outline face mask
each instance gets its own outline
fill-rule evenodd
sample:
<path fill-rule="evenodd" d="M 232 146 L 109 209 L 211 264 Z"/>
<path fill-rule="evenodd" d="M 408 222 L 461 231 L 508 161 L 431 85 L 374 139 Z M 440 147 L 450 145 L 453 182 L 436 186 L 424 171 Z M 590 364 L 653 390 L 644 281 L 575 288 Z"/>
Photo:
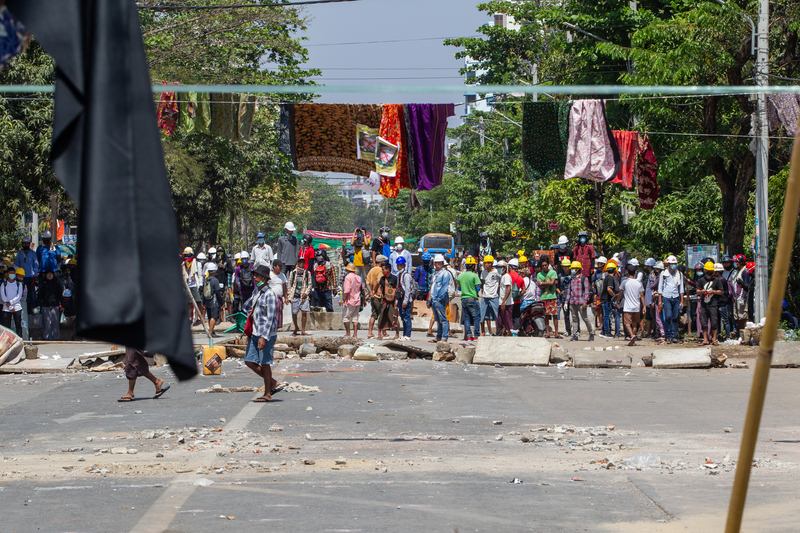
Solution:
<path fill-rule="evenodd" d="M 30 244 L 26 243 L 24 245 L 23 243 L 22 249 L 26 251 L 30 249 Z"/>
<path fill-rule="evenodd" d="M 571 269 L 570 271 L 573 276 L 576 275 L 577 275 L 578 271 L 577 269 Z"/>
<path fill-rule="evenodd" d="M 261 281 L 260 281 L 256 284 L 258 288 L 262 288 L 264 286 L 265 282 L 263 280 Z"/>
<path fill-rule="evenodd" d="M 240 261 L 243 263 L 241 264 L 246 264 L 244 265 L 248 264 L 248 259 L 244 259 Z"/>
<path fill-rule="evenodd" d="M 9 274 L 8 277 L 9 280 L 14 281 L 16 279 L 16 275 L 14 274 Z"/>
<path fill-rule="evenodd" d="M 264 244 L 265 240 L 266 239 L 260 238 L 259 238 L 257 242 L 260 244 Z"/>
<path fill-rule="evenodd" d="M 381 234 L 383 238 L 388 238 L 389 236 L 390 235 L 386 232 L 385 232 Z"/>
<path fill-rule="evenodd" d="M 566 248 L 566 244 L 560 244 L 559 247 L 562 251 L 563 250 Z"/>
<path fill-rule="evenodd" d="M 403 246 L 402 244 L 398 244 L 397 246 L 396 244 L 396 251 L 400 252 L 401 251 L 403 250 Z"/>
<path fill-rule="evenodd" d="M 672 264 L 671 265 L 670 263 L 669 270 L 673 271 L 676 270 L 677 266 L 678 265 Z"/>
<path fill-rule="evenodd" d="M 186 262 L 191 264 L 194 260 L 194 258 L 192 257 L 188 257 L 190 258 L 185 258 L 185 260 Z"/>
<path fill-rule="evenodd" d="M 579 240 L 580 243 L 582 244 L 586 243 L 587 239 L 583 237 L 582 236 Z"/>
<path fill-rule="evenodd" d="M 695 273 L 696 277 L 700 277 L 704 275 L 703 271 L 697 270 Z"/>

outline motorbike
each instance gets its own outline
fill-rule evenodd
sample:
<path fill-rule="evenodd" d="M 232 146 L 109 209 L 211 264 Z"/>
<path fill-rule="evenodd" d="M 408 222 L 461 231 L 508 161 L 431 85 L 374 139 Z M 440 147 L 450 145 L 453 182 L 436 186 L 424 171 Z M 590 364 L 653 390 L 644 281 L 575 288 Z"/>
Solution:
<path fill-rule="evenodd" d="M 520 329 L 518 335 L 526 337 L 543 337 L 545 334 L 545 304 L 540 301 L 532 304 L 522 311 L 521 318 Z"/>

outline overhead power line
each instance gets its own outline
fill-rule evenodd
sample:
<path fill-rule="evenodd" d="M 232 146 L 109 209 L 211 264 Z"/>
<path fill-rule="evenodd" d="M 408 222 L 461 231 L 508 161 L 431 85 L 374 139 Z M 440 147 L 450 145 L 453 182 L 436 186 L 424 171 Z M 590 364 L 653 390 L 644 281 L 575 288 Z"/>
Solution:
<path fill-rule="evenodd" d="M 251 4 L 210 5 L 204 6 L 192 6 L 168 4 L 150 6 L 137 4 L 137 7 L 142 10 L 163 11 L 187 11 L 210 10 L 242 9 L 249 8 L 291 7 L 299 5 L 307 5 L 361 1 L 359 0 L 299 0 L 299 1 L 283 3 Z"/>
<path fill-rule="evenodd" d="M 363 41 L 355 42 L 330 43 L 322 44 L 313 44 L 305 45 L 306 47 L 319 46 L 330 46 L 351 45 L 372 44 L 395 43 L 407 42 L 426 41 L 440 40 L 462 38 L 460 37 L 433 37 L 429 38 L 400 39 L 392 40 Z"/>

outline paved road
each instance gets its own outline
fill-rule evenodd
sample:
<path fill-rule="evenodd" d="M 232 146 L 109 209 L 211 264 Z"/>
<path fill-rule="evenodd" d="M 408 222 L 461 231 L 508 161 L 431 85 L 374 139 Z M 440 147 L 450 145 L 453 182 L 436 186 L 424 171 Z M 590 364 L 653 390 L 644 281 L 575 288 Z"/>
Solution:
<path fill-rule="evenodd" d="M 709 531 L 722 529 L 752 371 L 731 369 L 678 371 L 468 367 L 427 361 L 374 362 L 288 360 L 276 366 L 281 379 L 319 387 L 320 392 L 280 393 L 273 404 L 252 404 L 254 393 L 196 394 L 195 390 L 217 384 L 227 387 L 260 385 L 254 375 L 236 361 L 225 361 L 223 374 L 174 385 L 163 399 L 117 404 L 127 385 L 120 373 L 93 374 L 0 376 L 1 445 L 4 463 L 0 475 L 0 517 L 4 531 L 161 532 L 264 531 L 265 527 L 289 531 L 412 531 Z M 798 370 L 785 369 L 772 374 L 746 518 L 747 531 L 787 531 L 796 529 L 798 448 L 800 437 Z M 645 470 L 605 468 L 608 461 L 623 468 L 624 460 L 643 452 L 657 453 L 663 463 Z M 146 380 L 136 387 L 140 398 L 153 394 Z M 156 369 L 156 374 L 171 381 L 169 369 Z M 195 486 L 206 478 L 214 485 Z M 705 467 L 707 457 L 716 467 Z"/>

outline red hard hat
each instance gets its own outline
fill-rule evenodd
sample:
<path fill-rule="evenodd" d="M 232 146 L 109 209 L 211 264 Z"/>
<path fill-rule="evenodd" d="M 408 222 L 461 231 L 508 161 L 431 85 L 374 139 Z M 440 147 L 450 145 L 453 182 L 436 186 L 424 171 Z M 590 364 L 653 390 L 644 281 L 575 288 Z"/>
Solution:
<path fill-rule="evenodd" d="M 738 254 L 733 257 L 733 260 L 740 263 L 745 263 L 746 261 L 746 256 L 742 254 Z"/>
<path fill-rule="evenodd" d="M 755 266 L 756 266 L 754 262 L 748 262 L 746 265 L 746 269 L 749 274 L 753 274 L 755 270 Z"/>

